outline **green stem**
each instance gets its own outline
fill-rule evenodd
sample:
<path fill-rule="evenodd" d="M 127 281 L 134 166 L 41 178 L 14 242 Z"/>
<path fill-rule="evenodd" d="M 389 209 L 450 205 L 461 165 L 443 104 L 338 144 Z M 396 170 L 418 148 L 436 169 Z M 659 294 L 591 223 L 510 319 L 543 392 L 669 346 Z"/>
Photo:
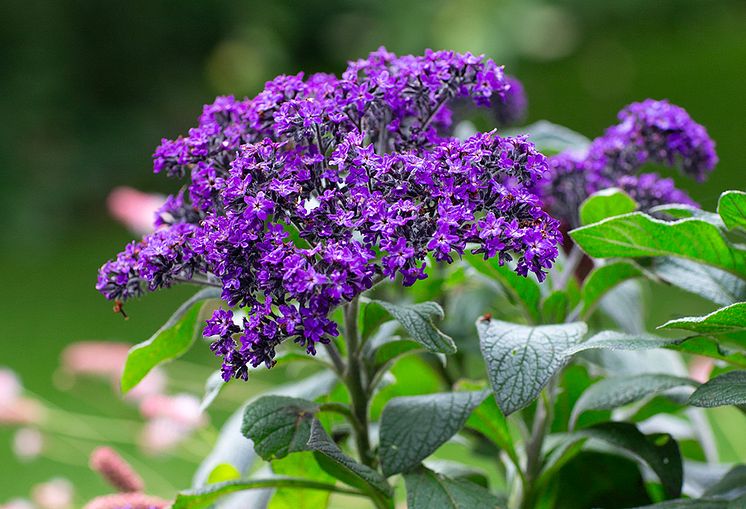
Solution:
<path fill-rule="evenodd" d="M 375 462 L 371 450 L 368 428 L 368 400 L 366 386 L 366 374 L 364 365 L 361 361 L 362 344 L 360 340 L 358 328 L 358 315 L 359 305 L 358 298 L 356 297 L 344 306 L 344 321 L 348 360 L 345 375 L 345 382 L 348 388 L 351 400 L 352 414 L 356 423 L 355 435 L 356 443 L 361 462 L 367 466 L 374 467 Z"/>

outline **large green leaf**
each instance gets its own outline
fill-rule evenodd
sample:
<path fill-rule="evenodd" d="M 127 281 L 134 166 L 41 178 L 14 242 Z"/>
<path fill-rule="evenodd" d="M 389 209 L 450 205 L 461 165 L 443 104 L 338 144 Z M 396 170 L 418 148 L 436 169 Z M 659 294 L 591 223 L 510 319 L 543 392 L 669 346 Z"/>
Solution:
<path fill-rule="evenodd" d="M 517 304 L 530 322 L 537 323 L 541 320 L 540 310 L 541 290 L 539 285 L 533 277 L 521 277 L 507 264 L 501 265 L 496 257 L 485 260 L 482 256 L 466 254 L 463 259 L 480 273 L 496 281 L 507 293 L 513 303 Z"/>
<path fill-rule="evenodd" d="M 273 460 L 271 464 L 272 471 L 277 475 L 289 477 L 301 476 L 307 479 L 334 485 L 335 479 L 320 468 L 312 452 L 299 452 L 278 460 Z M 296 489 L 283 487 L 277 489 L 270 500 L 267 509 L 322 509 L 327 507 L 330 495 L 330 491 Z"/>
<path fill-rule="evenodd" d="M 508 415 L 526 406 L 538 396 L 553 374 L 565 365 L 569 357 L 562 353 L 579 342 L 587 331 L 587 326 L 581 322 L 566 324 L 531 327 L 495 320 L 478 320 L 477 325 L 482 353 L 487 365 L 488 377 L 498 405 L 504 414 Z"/>
<path fill-rule="evenodd" d="M 598 258 L 623 257 L 645 257 L 676 256 L 704 263 L 738 275 L 746 275 L 746 250 L 735 247 L 727 242 L 718 227 L 699 219 L 685 219 L 669 222 L 659 220 L 640 212 L 636 212 L 603 220 L 598 223 L 581 227 L 570 232 L 570 236 L 588 255 Z"/>
<path fill-rule="evenodd" d="M 746 330 L 746 302 L 740 302 L 719 309 L 707 315 L 698 317 L 686 317 L 669 321 L 658 327 L 662 329 L 669 328 L 689 330 L 695 332 L 703 334 L 717 334 L 737 332 Z"/>
<path fill-rule="evenodd" d="M 746 192 L 733 190 L 722 193 L 719 199 L 717 211 L 726 226 L 730 229 L 740 228 L 746 231 Z"/>
<path fill-rule="evenodd" d="M 715 484 L 707 488 L 703 494 L 706 497 L 726 497 L 730 499 L 743 496 L 746 492 L 746 465 L 737 465 L 730 470 Z"/>
<path fill-rule="evenodd" d="M 281 488 L 285 487 L 290 488 L 312 490 L 319 490 L 360 495 L 360 492 L 336 486 L 333 484 L 320 482 L 304 479 L 278 477 L 269 479 L 252 479 L 228 481 L 222 483 L 210 484 L 204 487 L 179 493 L 171 509 L 202 509 L 211 507 L 214 503 L 224 496 L 229 494 L 252 489 Z"/>
<path fill-rule="evenodd" d="M 638 265 L 627 261 L 616 261 L 597 267 L 589 273 L 583 284 L 582 291 L 582 298 L 583 304 L 581 316 L 587 318 L 594 309 L 604 295 L 621 283 L 627 280 L 638 277 L 643 275 L 642 271 Z"/>
<path fill-rule="evenodd" d="M 253 441 L 255 451 L 266 460 L 281 458 L 292 452 L 306 450 L 306 445 L 310 437 L 311 423 L 319 408 L 316 403 L 302 399 L 284 396 L 273 396 L 261 397 L 248 405 L 245 410 L 242 428 L 242 434 Z"/>
<path fill-rule="evenodd" d="M 597 192 L 588 197 L 581 205 L 579 211 L 581 224 L 586 225 L 598 222 L 607 218 L 632 212 L 637 209 L 637 203 L 626 193 L 620 189 L 616 188 L 609 188 Z"/>
<path fill-rule="evenodd" d="M 700 407 L 713 407 L 731 405 L 746 405 L 746 371 L 731 371 L 722 375 L 715 377 L 699 387 L 695 391 L 689 398 L 689 404 Z"/>
<path fill-rule="evenodd" d="M 596 334 L 584 342 L 572 346 L 565 350 L 564 355 L 572 355 L 582 351 L 595 349 L 634 351 L 668 347 L 679 344 L 682 340 L 661 337 L 648 334 L 630 334 L 613 331 L 603 331 Z"/>
<path fill-rule="evenodd" d="M 485 390 L 470 392 L 454 392 L 392 398 L 383 409 L 380 425 L 380 445 L 379 454 L 384 474 L 388 476 L 413 469 L 462 428 L 473 410 L 487 398 L 489 392 Z"/>
<path fill-rule="evenodd" d="M 393 490 L 382 475 L 378 472 L 367 466 L 357 462 L 345 454 L 341 450 L 330 438 L 318 420 L 314 420 L 312 425 L 310 438 L 307 445 L 309 449 L 313 450 L 320 466 L 328 473 L 348 485 L 358 488 L 372 496 L 388 498 L 392 496 Z"/>
<path fill-rule="evenodd" d="M 136 386 L 153 368 L 160 364 L 180 357 L 190 349 L 200 332 L 201 328 L 201 312 L 205 300 L 219 298 L 221 290 L 214 288 L 207 288 L 200 291 L 180 306 L 164 325 L 149 339 L 134 346 L 129 350 L 121 378 L 120 384 L 122 393 L 126 393 Z"/>
<path fill-rule="evenodd" d="M 678 445 L 674 439 L 668 434 L 656 434 L 646 435 L 640 432 L 635 425 L 623 422 L 606 422 L 574 432 L 574 436 L 592 438 L 601 440 L 614 446 L 627 451 L 644 462 L 656 473 L 668 497 L 673 498 L 680 495 L 683 478 L 683 470 L 682 461 Z"/>
<path fill-rule="evenodd" d="M 572 426 L 583 412 L 590 410 L 610 410 L 639 400 L 644 397 L 660 393 L 676 387 L 697 385 L 692 379 L 663 374 L 642 374 L 640 375 L 608 378 L 600 381 L 591 386 L 583 393 L 574 406 L 570 420 Z"/>
<path fill-rule="evenodd" d="M 746 281 L 725 271 L 688 260 L 672 257 L 662 257 L 655 260 L 651 269 L 654 274 L 664 281 L 686 291 L 700 296 L 722 306 L 726 306 L 741 301 L 746 301 Z"/>
<path fill-rule="evenodd" d="M 403 474 L 407 492 L 407 508 L 415 509 L 496 509 L 498 505 L 498 499 L 484 488 L 471 482 L 461 479 L 449 479 L 421 466 L 418 470 Z"/>
<path fill-rule="evenodd" d="M 451 354 L 457 351 L 456 345 L 451 338 L 439 330 L 433 323 L 433 317 L 443 318 L 444 314 L 440 305 L 434 302 L 428 302 L 410 305 L 398 305 L 383 301 L 371 301 L 366 308 L 366 312 L 371 306 L 376 304 L 382 307 L 402 325 L 412 339 L 418 342 L 431 352 L 447 354 Z"/>

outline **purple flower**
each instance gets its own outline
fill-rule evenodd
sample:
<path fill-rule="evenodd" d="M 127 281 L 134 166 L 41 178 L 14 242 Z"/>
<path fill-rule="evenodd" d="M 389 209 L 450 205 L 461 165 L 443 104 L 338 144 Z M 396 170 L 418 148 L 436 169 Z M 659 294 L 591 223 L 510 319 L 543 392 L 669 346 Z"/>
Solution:
<path fill-rule="evenodd" d="M 426 258 L 450 262 L 472 244 L 473 252 L 505 262 L 514 259 L 519 274 L 535 273 L 540 280 L 557 255 L 558 222 L 546 214 L 532 190 L 547 171 L 547 161 L 524 137 L 502 138 L 493 132 L 479 134 L 465 141 L 442 137 L 442 128 L 450 122 L 449 103 L 458 97 L 469 98 L 477 105 L 489 106 L 491 98 L 502 100 L 509 89 L 501 68 L 483 57 L 444 51 L 398 57 L 382 48 L 363 60 L 352 62 L 340 78 L 325 74 L 281 76 L 268 83 L 257 97 L 240 101 L 225 97 L 206 107 L 197 127 L 175 142 L 164 141 L 155 154 L 155 170 L 190 178 L 187 192 L 172 197 L 159 215 L 164 228 L 132 245 L 100 271 L 99 288 L 108 298 L 124 299 L 190 277 L 222 286 L 222 299 L 231 307 L 245 309 L 247 318 L 235 325 L 231 312 L 217 309 L 203 333 L 214 338 L 213 351 L 223 357 L 223 377 L 247 378 L 247 366 L 274 365 L 275 348 L 289 338 L 312 352 L 339 333 L 329 313 L 385 278 L 400 278 L 405 286 L 425 278 Z"/>
<path fill-rule="evenodd" d="M 718 161 L 713 142 L 702 125 L 695 123 L 685 110 L 666 101 L 647 100 L 630 104 L 619 113 L 620 123 L 607 129 L 604 135 L 594 140 L 584 154 L 563 153 L 549 159 L 550 176 L 541 186 L 541 194 L 552 214 L 563 219 L 572 226 L 578 226 L 577 209 L 584 199 L 593 192 L 610 187 L 620 187 L 637 199 L 642 211 L 667 202 L 694 204 L 685 192 L 676 189 L 671 179 L 662 179 L 654 174 L 636 175 L 644 165 L 651 163 L 677 168 L 680 172 L 701 182 L 706 179 Z"/>

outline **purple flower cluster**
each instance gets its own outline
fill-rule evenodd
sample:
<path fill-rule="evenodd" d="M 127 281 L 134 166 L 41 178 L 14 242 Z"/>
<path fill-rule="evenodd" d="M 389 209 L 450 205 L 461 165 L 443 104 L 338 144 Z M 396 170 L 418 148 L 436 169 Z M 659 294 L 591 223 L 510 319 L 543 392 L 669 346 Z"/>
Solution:
<path fill-rule="evenodd" d="M 187 137 L 163 141 L 155 154 L 155 172 L 191 177 L 187 190 L 171 197 L 156 216 L 161 228 L 102 267 L 97 288 L 109 298 L 122 300 L 185 279 L 220 286 L 227 305 L 240 311 L 216 310 L 203 333 L 213 339 L 212 350 L 223 359 L 223 379 L 248 377 L 248 366 L 273 366 L 276 346 L 290 338 L 311 352 L 339 333 L 329 314 L 335 307 L 348 302 L 383 278 L 400 278 L 407 287 L 424 278 L 427 258 L 449 263 L 468 250 L 506 262 L 515 259 L 516 272 L 524 276 L 532 271 L 541 281 L 558 253 L 559 223 L 546 214 L 532 191 L 547 170 L 547 161 L 524 137 L 503 138 L 490 131 L 462 141 L 440 135 L 450 120 L 449 100 L 468 96 L 476 105 L 489 106 L 490 97 L 503 95 L 508 88 L 501 69 L 489 60 L 467 54 L 428 51 L 424 56 L 396 56 L 380 48 L 366 59 L 351 63 L 340 79 L 327 74 L 279 76 L 253 99 L 220 98 L 205 109 L 197 127 Z"/>
<path fill-rule="evenodd" d="M 550 158 L 550 176 L 541 186 L 541 193 L 552 213 L 568 222 L 572 226 L 577 226 L 577 211 L 580 204 L 589 194 L 608 187 L 621 187 L 635 198 L 643 210 L 664 203 L 682 203 L 695 205 L 692 199 L 684 192 L 675 188 L 672 180 L 662 178 L 655 174 L 637 175 L 638 170 L 646 164 L 651 163 L 677 168 L 680 172 L 701 182 L 706 179 L 717 163 L 714 143 L 703 126 L 693 121 L 685 110 L 664 100 L 660 101 L 649 99 L 642 102 L 630 104 L 619 113 L 620 123 L 609 128 L 603 136 L 595 139 L 584 154 L 564 153 Z"/>
<path fill-rule="evenodd" d="M 526 118 L 528 107 L 528 100 L 522 83 L 515 77 L 507 75 L 506 80 L 509 86 L 508 90 L 505 92 L 503 100 L 494 100 L 492 103 L 492 110 L 499 126 L 504 127 L 516 125 L 522 122 Z"/>

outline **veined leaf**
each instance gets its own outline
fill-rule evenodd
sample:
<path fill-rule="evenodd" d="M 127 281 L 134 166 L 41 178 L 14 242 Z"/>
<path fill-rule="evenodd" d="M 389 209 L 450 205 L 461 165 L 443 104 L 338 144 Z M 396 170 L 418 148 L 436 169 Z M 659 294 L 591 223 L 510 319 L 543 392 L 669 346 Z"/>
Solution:
<path fill-rule="evenodd" d="M 689 404 L 700 407 L 713 407 L 731 405 L 746 405 L 746 371 L 731 371 L 716 377 L 701 385 L 689 398 Z"/>
<path fill-rule="evenodd" d="M 731 190 L 721 194 L 718 204 L 717 211 L 726 226 L 730 229 L 734 229 L 739 228 L 746 231 L 746 192 L 741 191 Z"/>
<path fill-rule="evenodd" d="M 299 452 L 278 460 L 272 461 L 271 466 L 273 472 L 277 475 L 291 477 L 299 476 L 314 481 L 334 484 L 335 479 L 320 468 L 312 452 Z M 331 491 L 307 490 L 285 487 L 276 489 L 266 509 L 322 509 L 327 507 Z"/>
<path fill-rule="evenodd" d="M 205 288 L 183 303 L 162 327 L 149 339 L 134 346 L 129 350 L 121 378 L 120 385 L 122 393 L 125 394 L 133 388 L 155 367 L 160 364 L 180 357 L 190 349 L 201 329 L 201 310 L 206 300 L 220 298 L 220 289 L 214 288 Z"/>
<path fill-rule="evenodd" d="M 360 464 L 342 452 L 327 434 L 323 427 L 318 420 L 314 420 L 312 425 L 310 438 L 307 445 L 309 449 L 313 450 L 320 466 L 329 474 L 349 485 L 358 488 L 374 497 L 391 497 L 394 491 L 380 473 L 365 465 Z"/>
<path fill-rule="evenodd" d="M 676 256 L 707 264 L 730 272 L 738 276 L 746 274 L 746 251 L 729 244 L 716 226 L 699 219 L 686 219 L 669 222 L 659 220 L 640 212 L 627 214 L 607 219 L 595 224 L 581 227 L 570 232 L 570 236 L 588 255 L 598 258 L 621 257 L 645 257 Z"/>
<path fill-rule="evenodd" d="M 633 212 L 637 209 L 637 203 L 626 193 L 620 189 L 616 188 L 609 188 L 597 192 L 588 197 L 581 205 L 579 210 L 581 225 L 587 225 L 598 222 L 607 218 Z"/>
<path fill-rule="evenodd" d="M 640 277 L 644 274 L 637 265 L 628 261 L 616 261 L 597 267 L 592 270 L 583 283 L 582 292 L 583 307 L 581 314 L 582 317 L 588 317 L 601 299 L 605 295 L 612 289 L 624 281 L 634 278 Z"/>
<path fill-rule="evenodd" d="M 721 306 L 726 306 L 741 301 L 746 301 L 746 280 L 739 278 L 728 272 L 712 267 L 691 261 L 673 257 L 663 257 L 655 260 L 651 269 L 654 274 L 663 280 L 688 292 L 696 294 Z"/>
<path fill-rule="evenodd" d="M 656 434 L 646 435 L 640 432 L 635 425 L 623 422 L 606 422 L 574 432 L 574 436 L 592 438 L 601 440 L 614 446 L 627 451 L 646 463 L 657 475 L 668 497 L 674 498 L 680 495 L 683 478 L 683 467 L 678 444 L 669 434 Z"/>
<path fill-rule="evenodd" d="M 407 508 L 415 509 L 496 509 L 498 505 L 498 499 L 483 487 L 462 479 L 449 479 L 428 469 L 422 467 L 417 470 L 404 474 L 404 478 L 407 492 Z"/>
<path fill-rule="evenodd" d="M 292 452 L 306 450 L 306 445 L 310 437 L 311 423 L 319 408 L 316 403 L 302 399 L 283 396 L 264 396 L 249 404 L 245 410 L 242 428 L 242 434 L 253 441 L 255 451 L 265 460 L 281 458 Z"/>
<path fill-rule="evenodd" d="M 642 374 L 642 375 L 607 378 L 592 385 L 583 393 L 574 406 L 570 421 L 572 427 L 582 413 L 589 410 L 611 410 L 639 400 L 644 397 L 660 393 L 676 387 L 697 385 L 697 383 L 691 379 L 664 374 Z"/>
<path fill-rule="evenodd" d="M 384 474 L 388 476 L 413 469 L 462 428 L 473 410 L 487 398 L 489 392 L 484 390 L 471 392 L 454 392 L 394 398 L 387 403 L 382 413 L 380 428 L 380 448 L 379 453 Z"/>
<path fill-rule="evenodd" d="M 378 304 L 397 320 L 408 333 L 413 340 L 421 344 L 429 351 L 437 353 L 451 354 L 457 351 L 456 345 L 451 338 L 439 330 L 433 323 L 433 317 L 443 318 L 443 310 L 437 303 L 431 302 L 409 305 L 397 305 L 383 301 L 371 301 L 366 307 L 366 312 L 371 305 Z"/>
<path fill-rule="evenodd" d="M 581 322 L 566 324 L 531 327 L 495 320 L 479 320 L 477 324 L 482 354 L 487 364 L 488 377 L 499 407 L 504 414 L 508 415 L 526 406 L 538 396 L 553 374 L 563 367 L 569 358 L 563 352 L 579 342 L 587 331 L 587 326 Z"/>
<path fill-rule="evenodd" d="M 577 344 L 565 350 L 564 355 L 572 355 L 579 352 L 592 349 L 621 350 L 629 351 L 642 350 L 667 347 L 679 344 L 682 340 L 668 338 L 664 338 L 648 334 L 630 334 L 613 331 L 603 331 L 596 334 L 584 342 Z"/>
<path fill-rule="evenodd" d="M 658 327 L 661 329 L 669 328 L 682 329 L 704 334 L 718 334 L 736 332 L 746 330 L 746 302 L 740 302 L 719 309 L 707 315 L 699 317 L 686 317 L 669 321 Z"/>

